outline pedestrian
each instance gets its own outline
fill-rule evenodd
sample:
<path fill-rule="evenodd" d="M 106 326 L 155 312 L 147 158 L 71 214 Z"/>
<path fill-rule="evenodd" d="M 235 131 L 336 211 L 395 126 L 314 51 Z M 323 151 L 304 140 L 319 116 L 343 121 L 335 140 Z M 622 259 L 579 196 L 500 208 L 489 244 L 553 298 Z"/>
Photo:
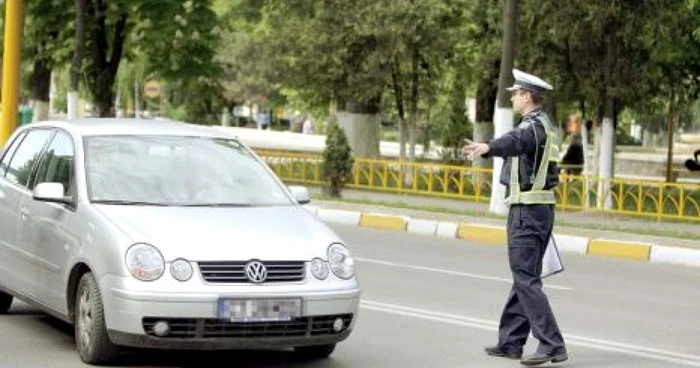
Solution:
<path fill-rule="evenodd" d="M 504 307 L 499 325 L 498 344 L 484 349 L 488 355 L 521 360 L 521 364 L 531 366 L 543 364 L 548 362 L 557 363 L 568 359 L 564 340 L 543 290 L 541 277 L 543 256 L 552 232 L 556 199 L 552 189 L 558 185 L 558 170 L 555 160 L 559 157 L 550 118 L 542 106 L 545 92 L 554 88 L 536 76 L 514 69 L 515 84 L 507 90 L 513 92 L 511 99 L 514 112 L 523 116 L 516 128 L 487 144 L 468 141 L 462 151 L 472 159 L 478 155 L 485 157 L 502 157 L 504 161 L 500 182 L 506 186 L 506 202 L 509 208 L 507 225 L 508 257 L 513 279 L 513 285 Z M 523 348 L 530 332 L 540 341 L 534 354 L 523 357 Z"/>

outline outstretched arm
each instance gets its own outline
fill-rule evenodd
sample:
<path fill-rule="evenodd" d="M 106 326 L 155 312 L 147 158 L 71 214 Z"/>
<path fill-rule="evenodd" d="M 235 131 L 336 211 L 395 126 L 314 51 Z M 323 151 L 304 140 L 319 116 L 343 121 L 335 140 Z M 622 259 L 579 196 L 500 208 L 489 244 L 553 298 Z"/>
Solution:
<path fill-rule="evenodd" d="M 546 133 L 542 125 L 534 120 L 530 120 L 521 124 L 513 130 L 494 140 L 489 143 L 477 143 L 467 140 L 462 152 L 471 159 L 478 155 L 486 158 L 491 157 L 511 157 L 533 152 L 535 149 L 537 142 L 544 142 L 546 139 Z M 534 132 L 537 128 L 537 133 Z"/>
<path fill-rule="evenodd" d="M 530 124 L 534 123 L 525 123 L 500 137 L 491 141 L 489 144 L 489 149 L 487 152 L 486 157 L 511 157 L 518 156 L 535 151 L 536 143 L 534 129 Z M 538 132 L 538 138 L 541 134 L 544 138 L 544 132 Z"/>

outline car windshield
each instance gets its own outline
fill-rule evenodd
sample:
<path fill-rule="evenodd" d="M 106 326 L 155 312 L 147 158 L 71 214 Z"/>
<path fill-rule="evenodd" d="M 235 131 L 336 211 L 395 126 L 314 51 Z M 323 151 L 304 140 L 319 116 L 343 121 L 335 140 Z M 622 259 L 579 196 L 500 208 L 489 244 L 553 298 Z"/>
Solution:
<path fill-rule="evenodd" d="M 286 205 L 293 204 L 286 191 L 262 163 L 249 153 L 247 149 L 235 140 L 219 138 L 179 136 L 145 136 L 112 135 L 108 136 L 91 136 L 85 138 L 86 168 L 88 190 L 91 201 L 97 203 L 137 205 L 198 206 L 255 206 Z"/>

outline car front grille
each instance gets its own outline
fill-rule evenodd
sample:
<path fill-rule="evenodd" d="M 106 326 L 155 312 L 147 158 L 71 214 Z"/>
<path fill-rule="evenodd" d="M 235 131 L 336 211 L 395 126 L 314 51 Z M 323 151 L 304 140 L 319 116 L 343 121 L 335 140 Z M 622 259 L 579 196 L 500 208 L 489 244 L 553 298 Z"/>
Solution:
<path fill-rule="evenodd" d="M 168 323 L 170 329 L 168 334 L 162 338 L 248 338 L 318 336 L 339 334 L 347 330 L 352 321 L 353 314 L 345 314 L 341 315 L 331 315 L 304 317 L 296 318 L 290 321 L 258 322 L 233 322 L 216 319 L 159 318 L 155 317 L 145 317 L 142 322 L 145 333 L 151 336 L 157 336 L 154 331 L 155 324 L 160 321 Z M 343 328 L 339 331 L 333 331 L 333 322 L 340 317 L 343 321 Z"/>
<path fill-rule="evenodd" d="M 202 278 L 207 282 L 214 283 L 252 283 L 246 276 L 245 267 L 248 262 L 244 261 L 208 261 L 206 262 L 198 262 L 198 264 Z M 305 276 L 305 263 L 302 261 L 263 261 L 267 271 L 267 277 L 265 282 L 296 282 L 303 281 Z"/>

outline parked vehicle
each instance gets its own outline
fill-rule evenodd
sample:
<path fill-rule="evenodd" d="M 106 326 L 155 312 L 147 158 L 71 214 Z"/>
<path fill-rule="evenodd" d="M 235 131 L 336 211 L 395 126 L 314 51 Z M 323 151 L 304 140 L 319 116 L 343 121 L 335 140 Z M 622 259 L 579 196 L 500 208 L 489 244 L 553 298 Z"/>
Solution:
<path fill-rule="evenodd" d="M 228 134 L 214 128 L 169 121 L 118 119 L 89 119 L 66 122 L 52 121 L 26 125 L 17 129 L 4 146 L 0 167 L 0 313 L 7 313 L 15 297 L 74 325 L 77 349 L 83 362 L 100 365 L 117 357 L 120 346 L 184 349 L 290 348 L 312 359 L 330 356 L 336 345 L 350 335 L 356 321 L 361 292 L 351 252 L 341 238 L 302 205 L 311 200 L 305 187 L 285 186 L 253 151 Z"/>

